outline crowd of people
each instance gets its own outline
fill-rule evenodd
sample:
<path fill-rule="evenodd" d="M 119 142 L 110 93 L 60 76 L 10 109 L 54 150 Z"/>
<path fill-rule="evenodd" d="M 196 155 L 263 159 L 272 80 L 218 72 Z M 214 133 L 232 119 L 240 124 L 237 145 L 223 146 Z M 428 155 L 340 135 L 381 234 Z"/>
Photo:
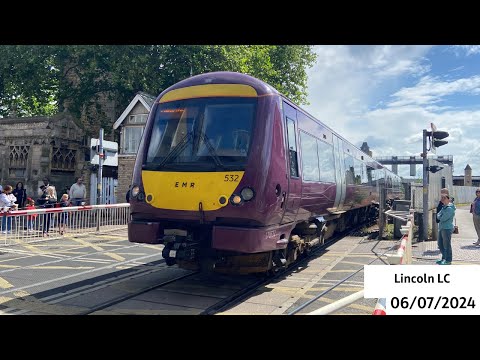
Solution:
<path fill-rule="evenodd" d="M 82 177 L 78 177 L 75 183 L 58 199 L 55 186 L 50 184 L 49 178 L 45 177 L 42 184 L 38 189 L 36 199 L 28 195 L 23 183 L 18 181 L 14 190 L 11 185 L 0 186 L 0 213 L 9 212 L 20 209 L 31 210 L 38 208 L 46 208 L 76 206 L 81 206 L 86 204 L 86 189 Z M 1 233 L 8 234 L 12 232 L 12 216 L 2 216 L 0 229 Z M 43 218 L 42 227 L 43 236 L 49 236 L 49 233 L 52 217 L 51 213 L 42 214 Z M 27 216 L 27 232 L 33 232 L 38 214 L 32 214 Z M 59 229 L 61 235 L 64 234 L 68 216 L 66 212 L 59 215 Z"/>

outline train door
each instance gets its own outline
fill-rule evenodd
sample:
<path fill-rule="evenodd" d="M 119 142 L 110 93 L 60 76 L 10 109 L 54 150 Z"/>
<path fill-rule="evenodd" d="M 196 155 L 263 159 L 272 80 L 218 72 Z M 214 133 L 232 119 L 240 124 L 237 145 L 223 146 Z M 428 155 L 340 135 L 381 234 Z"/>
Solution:
<path fill-rule="evenodd" d="M 284 110 L 286 128 L 287 164 L 287 170 L 288 188 L 282 195 L 284 198 L 284 212 L 282 220 L 282 223 L 287 223 L 292 222 L 295 220 L 301 200 L 302 186 L 300 172 L 300 161 L 298 151 L 299 147 L 297 133 L 298 131 L 296 121 L 296 109 L 284 102 L 283 106 Z"/>
<path fill-rule="evenodd" d="M 343 141 L 335 135 L 333 135 L 334 154 L 335 164 L 336 191 L 334 208 L 339 209 L 343 208 L 343 204 L 345 199 L 346 187 L 345 171 L 344 162 Z"/>

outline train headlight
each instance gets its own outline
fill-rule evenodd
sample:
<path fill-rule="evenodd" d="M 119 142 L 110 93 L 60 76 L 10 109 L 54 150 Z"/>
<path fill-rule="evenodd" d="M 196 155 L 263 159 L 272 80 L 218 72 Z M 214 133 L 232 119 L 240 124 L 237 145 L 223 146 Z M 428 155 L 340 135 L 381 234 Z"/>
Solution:
<path fill-rule="evenodd" d="M 232 205 L 239 205 L 243 202 L 242 198 L 238 195 L 235 195 L 235 194 L 231 196 L 230 201 Z"/>
<path fill-rule="evenodd" d="M 246 187 L 242 189 L 240 194 L 242 198 L 244 201 L 248 201 L 254 198 L 255 194 L 254 190 L 253 189 L 249 187 Z"/>
<path fill-rule="evenodd" d="M 138 186 L 133 186 L 131 190 L 131 196 L 135 198 L 136 198 L 139 193 L 140 189 Z"/>

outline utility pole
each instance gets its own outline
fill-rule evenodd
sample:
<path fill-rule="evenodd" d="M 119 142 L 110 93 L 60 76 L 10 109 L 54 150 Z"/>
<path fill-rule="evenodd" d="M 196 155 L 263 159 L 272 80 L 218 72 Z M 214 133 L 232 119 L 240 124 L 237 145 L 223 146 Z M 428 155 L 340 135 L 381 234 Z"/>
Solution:
<path fill-rule="evenodd" d="M 428 175 L 429 171 L 427 169 L 428 165 L 427 152 L 427 131 L 425 128 L 423 131 L 423 154 L 422 152 L 423 160 L 423 212 L 422 221 L 423 225 L 422 240 L 427 242 L 428 230 Z"/>
<path fill-rule="evenodd" d="M 99 145 L 98 150 L 99 154 L 99 164 L 97 178 L 97 205 L 101 205 L 102 182 L 103 174 L 103 165 L 104 159 L 103 144 L 104 130 L 105 129 L 101 128 L 99 134 Z"/>

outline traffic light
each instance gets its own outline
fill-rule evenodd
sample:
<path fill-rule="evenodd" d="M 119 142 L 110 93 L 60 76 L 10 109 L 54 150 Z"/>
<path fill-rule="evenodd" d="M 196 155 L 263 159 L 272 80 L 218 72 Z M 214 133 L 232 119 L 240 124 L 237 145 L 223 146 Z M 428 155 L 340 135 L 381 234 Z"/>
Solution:
<path fill-rule="evenodd" d="M 440 131 L 436 130 L 438 131 L 432 131 L 432 150 L 436 149 L 436 148 L 444 145 L 448 143 L 448 141 L 444 140 L 443 139 L 447 138 L 449 135 L 449 133 L 445 131 Z"/>

